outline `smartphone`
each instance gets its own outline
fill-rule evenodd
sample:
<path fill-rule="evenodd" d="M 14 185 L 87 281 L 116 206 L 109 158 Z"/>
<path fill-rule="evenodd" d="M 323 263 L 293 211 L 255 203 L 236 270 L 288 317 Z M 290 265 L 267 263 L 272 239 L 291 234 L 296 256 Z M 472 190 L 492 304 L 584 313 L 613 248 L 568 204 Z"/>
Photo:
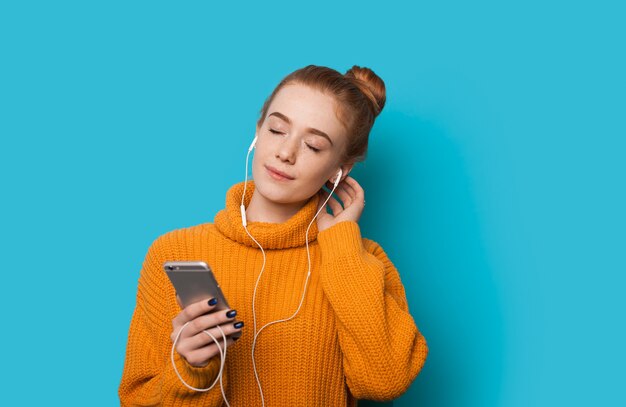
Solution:
<path fill-rule="evenodd" d="M 170 261 L 164 263 L 164 269 L 181 300 L 183 308 L 193 303 L 206 299 L 217 298 L 218 302 L 215 309 L 220 310 L 230 308 L 222 291 L 210 267 L 204 261 Z"/>
<path fill-rule="evenodd" d="M 214 310 L 222 310 L 231 309 L 210 267 L 204 261 L 170 261 L 164 263 L 163 267 L 171 282 L 180 298 L 183 308 L 193 303 L 203 300 L 208 300 L 214 297 L 219 299 Z M 240 337 L 242 333 L 240 331 L 229 335 L 235 337 Z"/>

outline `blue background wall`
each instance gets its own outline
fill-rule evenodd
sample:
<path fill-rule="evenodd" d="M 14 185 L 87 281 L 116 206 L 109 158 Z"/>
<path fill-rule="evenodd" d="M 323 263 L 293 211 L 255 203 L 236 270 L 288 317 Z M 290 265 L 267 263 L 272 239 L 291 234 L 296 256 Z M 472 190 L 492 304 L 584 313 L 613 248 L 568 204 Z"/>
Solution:
<path fill-rule="evenodd" d="M 381 243 L 399 269 L 415 321 L 428 340 L 430 352 L 426 365 L 407 393 L 388 406 L 547 406 L 626 405 L 626 397 L 617 387 L 624 384 L 625 201 L 625 117 L 624 9 L 608 2 L 363 2 L 265 2 L 227 5 L 210 2 L 24 2 L 0 5 L 0 140 L 2 258 L 3 392 L 10 405 L 43 405 L 59 399 L 65 405 L 115 405 L 139 271 L 148 246 L 160 233 L 208 221 L 223 207 L 226 188 L 244 179 L 245 155 L 262 103 L 283 76 L 307 64 L 325 65 L 344 72 L 354 64 L 370 67 L 386 81 L 388 101 L 372 132 L 368 159 L 351 173 L 366 189 L 368 205 L 360 222 L 364 235 Z M 169 194 L 194 190 L 194 199 L 171 200 Z"/>

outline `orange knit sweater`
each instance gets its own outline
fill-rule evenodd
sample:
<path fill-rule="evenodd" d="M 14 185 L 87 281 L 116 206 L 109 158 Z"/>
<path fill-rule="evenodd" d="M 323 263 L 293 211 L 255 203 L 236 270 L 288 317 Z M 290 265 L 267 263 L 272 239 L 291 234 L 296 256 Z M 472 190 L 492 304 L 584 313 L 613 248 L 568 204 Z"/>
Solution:
<path fill-rule="evenodd" d="M 256 367 L 262 387 L 266 406 L 356 406 L 356 399 L 391 400 L 404 393 L 423 367 L 429 349 L 409 312 L 404 289 L 398 272 L 379 244 L 361 236 L 358 224 L 352 221 L 343 221 L 319 233 L 315 220 L 309 230 L 309 247 L 311 259 L 311 273 L 304 302 L 295 318 L 266 327 L 258 337 L 255 349 Z M 237 309 L 237 320 L 245 321 L 241 338 L 228 348 L 222 379 L 226 396 L 231 406 L 261 406 L 261 398 L 254 374 L 251 352 L 254 333 L 252 303 L 254 287 L 263 263 L 263 253 L 243 229 L 239 208 L 243 186 L 242 182 L 232 186 L 227 192 L 225 209 L 218 212 L 213 222 L 170 231 L 158 237 L 149 248 L 139 275 L 136 304 L 130 325 L 124 367 L 118 392 L 122 406 L 224 406 L 219 381 L 209 392 L 196 392 L 185 387 L 176 376 L 170 362 L 172 320 L 180 311 L 173 287 L 162 268 L 164 261 L 202 260 L 210 265 L 232 309 Z M 266 266 L 258 286 L 255 303 L 258 330 L 270 321 L 287 318 L 294 313 L 300 302 L 308 269 L 305 235 L 308 225 L 315 214 L 319 197 L 315 194 L 300 211 L 284 223 L 248 222 L 248 229 L 266 251 Z M 219 354 L 203 368 L 192 367 L 176 352 L 176 365 L 187 382 L 194 387 L 207 388 L 219 374 L 220 360 Z M 248 204 L 254 190 L 254 181 L 249 179 L 244 202 Z"/>

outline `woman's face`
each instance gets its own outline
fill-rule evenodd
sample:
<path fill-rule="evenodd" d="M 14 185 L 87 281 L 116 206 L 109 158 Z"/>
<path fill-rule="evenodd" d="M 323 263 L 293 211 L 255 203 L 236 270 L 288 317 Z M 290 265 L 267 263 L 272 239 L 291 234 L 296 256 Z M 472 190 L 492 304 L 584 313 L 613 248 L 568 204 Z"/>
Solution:
<path fill-rule="evenodd" d="M 305 201 L 317 192 L 330 179 L 334 180 L 337 172 L 341 165 L 339 161 L 344 150 L 346 142 L 345 130 L 334 112 L 335 102 L 333 98 L 307 86 L 298 84 L 292 84 L 283 87 L 275 96 L 267 111 L 267 115 L 261 127 L 257 127 L 257 139 L 253 162 L 253 177 L 256 189 L 266 198 L 277 203 L 292 203 Z M 271 168 L 287 174 L 289 178 L 283 178 L 273 174 Z M 342 180 L 352 168 L 344 165 Z"/>

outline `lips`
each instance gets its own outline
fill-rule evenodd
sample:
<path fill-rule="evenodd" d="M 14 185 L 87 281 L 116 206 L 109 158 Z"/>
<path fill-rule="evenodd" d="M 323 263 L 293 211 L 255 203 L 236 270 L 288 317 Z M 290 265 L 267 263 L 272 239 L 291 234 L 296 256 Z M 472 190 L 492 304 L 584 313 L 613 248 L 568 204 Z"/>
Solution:
<path fill-rule="evenodd" d="M 265 165 L 266 169 L 270 172 L 270 174 L 277 176 L 274 178 L 277 178 L 279 176 L 285 179 L 293 180 L 295 178 L 275 168 L 268 165 Z"/>

